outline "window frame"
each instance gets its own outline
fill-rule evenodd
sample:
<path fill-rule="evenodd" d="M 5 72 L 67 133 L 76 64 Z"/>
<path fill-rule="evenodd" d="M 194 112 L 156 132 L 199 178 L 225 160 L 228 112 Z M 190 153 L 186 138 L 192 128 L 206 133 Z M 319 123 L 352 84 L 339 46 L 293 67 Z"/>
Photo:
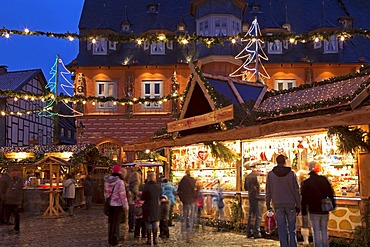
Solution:
<path fill-rule="evenodd" d="M 296 87 L 297 85 L 297 83 L 295 79 L 275 79 L 274 82 L 274 89 L 278 91 L 286 90 L 292 88 Z M 282 83 L 283 87 L 282 89 L 279 89 L 279 84 Z M 292 86 L 290 87 L 287 85 L 290 83 L 292 83 Z"/>
<path fill-rule="evenodd" d="M 326 40 L 324 40 L 324 52 L 322 53 L 327 54 L 334 54 L 339 52 L 339 44 L 338 40 L 336 36 L 331 36 L 330 39 L 330 41 Z M 328 49 L 328 48 L 330 44 L 332 44 L 334 49 Z"/>
<path fill-rule="evenodd" d="M 268 53 L 271 54 L 282 54 L 282 51 L 283 45 L 282 41 L 278 40 L 274 40 L 274 42 L 268 42 L 267 49 L 268 47 Z M 272 47 L 272 45 L 276 45 L 277 44 L 278 49 L 271 49 Z"/>
<path fill-rule="evenodd" d="M 111 97 L 116 98 L 117 92 L 117 87 L 116 82 L 112 81 L 98 80 L 96 82 L 96 97 Z M 97 102 L 96 105 L 96 109 L 100 109 L 98 110 L 105 109 L 110 109 L 112 110 L 117 108 L 116 105 L 114 105 L 112 101 L 107 101 L 109 102 Z M 101 93 L 99 93 L 99 86 L 102 85 L 103 85 L 108 87 L 107 90 L 104 89 L 105 92 Z M 113 92 L 111 95 L 109 92 L 109 88 L 110 85 L 113 86 Z"/>
<path fill-rule="evenodd" d="M 142 83 L 142 96 L 144 99 L 149 98 L 153 99 L 154 98 L 159 98 L 163 97 L 163 80 L 143 80 Z M 162 104 L 161 104 L 153 102 L 151 103 L 143 103 L 142 105 L 142 109 L 162 109 Z M 158 84 L 159 84 L 159 92 L 157 95 L 155 92 L 155 85 Z M 149 83 L 150 88 L 150 92 L 148 93 L 146 93 L 146 85 L 148 85 Z"/>
<path fill-rule="evenodd" d="M 152 43 L 150 46 L 150 54 L 153 55 L 165 55 L 166 53 L 165 54 L 166 47 L 166 43 L 164 42 L 159 42 L 157 43 Z M 160 50 L 155 50 L 156 47 L 160 48 L 158 49 Z"/>
<path fill-rule="evenodd" d="M 108 42 L 103 38 L 101 39 L 96 39 L 96 42 L 92 44 L 93 55 L 107 55 L 107 50 L 108 44 L 107 44 Z M 102 51 L 100 51 L 96 50 L 100 47 L 102 48 Z"/>

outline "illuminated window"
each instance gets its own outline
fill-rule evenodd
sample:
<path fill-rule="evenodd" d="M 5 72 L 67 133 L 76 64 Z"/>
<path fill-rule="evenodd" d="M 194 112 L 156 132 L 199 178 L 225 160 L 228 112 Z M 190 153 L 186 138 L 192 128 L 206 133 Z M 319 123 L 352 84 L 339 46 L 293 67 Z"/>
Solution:
<path fill-rule="evenodd" d="M 162 97 L 162 92 L 163 82 L 161 81 L 144 81 L 143 80 L 142 85 L 143 98 L 148 99 L 152 99 L 156 98 L 157 99 Z M 148 102 L 144 104 L 143 103 L 143 108 L 146 109 L 158 109 L 162 107 L 162 105 L 156 102 Z"/>
<path fill-rule="evenodd" d="M 96 96 L 99 97 L 116 97 L 116 87 L 115 82 L 107 81 L 97 81 L 96 84 Z M 97 102 L 96 107 L 99 109 L 112 109 L 116 107 L 111 100 L 110 102 Z"/>
<path fill-rule="evenodd" d="M 294 80 L 275 80 L 275 82 L 274 89 L 280 91 L 288 89 L 290 89 L 296 86 L 296 81 Z"/>
<path fill-rule="evenodd" d="M 93 46 L 93 55 L 106 55 L 107 53 L 107 41 L 104 39 L 96 39 L 96 42 L 92 44 Z"/>
<path fill-rule="evenodd" d="M 268 53 L 271 54 L 282 54 L 282 42 L 280 40 L 276 40 L 273 42 L 268 42 Z"/>
<path fill-rule="evenodd" d="M 335 36 L 331 36 L 329 42 L 328 40 L 324 40 L 324 54 L 331 53 L 338 53 L 338 40 Z"/>
<path fill-rule="evenodd" d="M 151 47 L 151 55 L 161 55 L 165 54 L 165 44 L 164 42 L 160 42 L 158 43 L 152 43 L 150 47 Z"/>

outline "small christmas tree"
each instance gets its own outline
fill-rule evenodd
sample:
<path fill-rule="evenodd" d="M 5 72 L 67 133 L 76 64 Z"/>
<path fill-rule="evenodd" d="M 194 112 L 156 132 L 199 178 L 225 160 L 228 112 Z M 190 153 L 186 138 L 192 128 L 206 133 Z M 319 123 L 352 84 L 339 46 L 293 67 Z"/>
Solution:
<path fill-rule="evenodd" d="M 269 79 L 270 77 L 268 74 L 261 61 L 261 59 L 268 61 L 268 57 L 263 50 L 262 47 L 263 42 L 257 38 L 262 35 L 261 34 L 259 25 L 257 21 L 257 17 L 256 16 L 251 26 L 245 36 L 245 38 L 241 39 L 242 42 L 246 41 L 248 42 L 244 49 L 234 58 L 237 59 L 245 59 L 244 63 L 235 71 L 228 76 L 233 77 L 242 77 L 242 80 L 260 82 L 264 82 L 265 79 Z M 262 71 L 259 70 L 259 67 L 261 67 Z"/>

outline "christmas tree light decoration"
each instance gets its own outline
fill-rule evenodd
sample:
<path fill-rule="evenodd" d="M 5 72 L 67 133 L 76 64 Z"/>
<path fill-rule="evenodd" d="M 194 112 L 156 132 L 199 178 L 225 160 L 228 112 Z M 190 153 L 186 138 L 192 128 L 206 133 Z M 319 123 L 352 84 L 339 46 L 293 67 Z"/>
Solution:
<path fill-rule="evenodd" d="M 252 24 L 245 36 L 245 38 L 241 39 L 242 42 L 246 41 L 248 42 L 244 49 L 234 58 L 237 59 L 245 59 L 244 63 L 235 71 L 228 76 L 233 77 L 242 77 L 242 80 L 251 81 L 253 78 L 255 82 L 263 82 L 265 79 L 269 79 L 270 77 L 262 63 L 261 59 L 268 61 L 268 58 L 262 48 L 263 41 L 258 38 L 261 36 L 260 28 L 256 17 L 252 23 Z M 262 68 L 262 72 L 258 71 L 260 66 Z M 254 68 L 250 66 L 254 64 Z"/>

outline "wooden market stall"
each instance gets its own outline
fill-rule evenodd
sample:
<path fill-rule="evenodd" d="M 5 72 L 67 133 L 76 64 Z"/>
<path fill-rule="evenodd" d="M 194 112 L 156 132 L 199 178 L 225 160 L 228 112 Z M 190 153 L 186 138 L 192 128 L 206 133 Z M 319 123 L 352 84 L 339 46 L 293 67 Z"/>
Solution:
<path fill-rule="evenodd" d="M 46 171 L 47 168 L 49 172 L 48 176 L 49 178 L 49 183 L 45 183 L 44 185 L 49 187 L 49 190 L 42 192 L 49 195 L 49 204 L 47 208 L 43 214 L 43 216 L 48 217 L 58 217 L 65 214 L 65 213 L 60 203 L 60 195 L 63 190 L 62 177 L 61 179 L 62 171 L 62 167 L 70 167 L 72 164 L 60 158 L 52 156 L 49 156 L 35 163 L 36 167 L 37 166 L 43 167 Z"/>
<path fill-rule="evenodd" d="M 344 153 L 337 148 L 338 139 L 329 137 L 327 132 L 329 128 L 343 126 L 349 130 L 356 128 L 369 133 L 370 115 L 370 76 L 366 73 L 350 75 L 296 88 L 282 92 L 266 93 L 266 88 L 227 78 L 201 74 L 199 70 L 193 69 L 193 77 L 183 105 L 179 120 L 168 124 L 168 132 L 172 132 L 175 138 L 169 139 L 159 138 L 121 147 L 126 151 L 135 151 L 167 147 L 173 173 L 177 173 L 178 181 L 184 174 L 184 169 L 191 169 L 200 178 L 221 178 L 234 183 L 232 189 L 225 189 L 226 203 L 225 214 L 230 217 L 232 212 L 230 201 L 234 201 L 236 196 L 241 197 L 245 221 L 248 211 L 248 193 L 243 191 L 242 186 L 243 178 L 252 166 L 258 165 L 261 172 L 260 180 L 263 186 L 264 176 L 275 164 L 274 157 L 282 150 L 289 156 L 291 164 L 296 171 L 304 169 L 307 161 L 316 160 L 323 164 L 323 174 L 329 176 L 336 190 L 337 210 L 330 212 L 329 235 L 351 237 L 355 228 L 361 225 L 362 204 L 369 198 L 369 182 L 370 172 L 366 163 L 370 159 L 368 153 Z M 247 101 L 248 97 L 240 91 L 245 92 L 255 100 L 254 108 L 255 119 L 247 111 L 244 119 L 252 119 L 250 126 L 234 125 L 238 117 L 220 106 L 226 107 L 225 102 L 216 102 L 217 99 L 229 97 L 236 110 L 236 105 Z M 240 162 L 223 164 L 212 157 L 203 143 L 222 142 L 226 145 L 230 145 L 239 156 Z M 224 128 L 229 113 L 233 116 L 234 128 Z M 217 132 L 213 129 L 215 125 L 219 127 Z M 260 201 L 264 205 L 263 193 Z M 216 97 L 211 92 L 219 92 Z"/>

